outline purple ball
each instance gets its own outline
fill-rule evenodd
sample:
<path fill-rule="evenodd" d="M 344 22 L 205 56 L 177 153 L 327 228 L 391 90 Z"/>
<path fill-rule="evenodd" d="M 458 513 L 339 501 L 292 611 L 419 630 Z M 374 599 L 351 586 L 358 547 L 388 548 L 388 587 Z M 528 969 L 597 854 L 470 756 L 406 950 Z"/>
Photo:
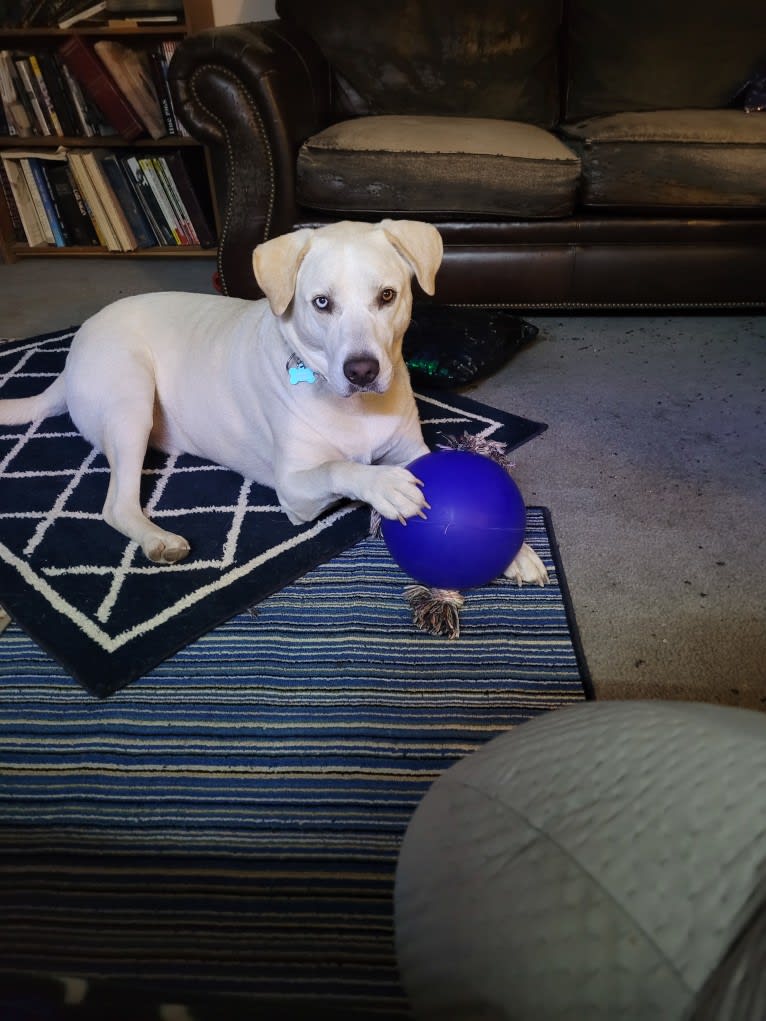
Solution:
<path fill-rule="evenodd" d="M 398 565 L 415 580 L 429 587 L 460 590 L 484 585 L 502 574 L 521 548 L 525 532 L 525 505 L 518 488 L 506 470 L 488 457 L 461 450 L 443 450 L 422 455 L 407 467 L 422 481 L 425 498 L 432 509 L 425 511 L 427 518 L 411 517 L 404 526 L 397 520 L 382 520 L 382 533 L 390 553 Z"/>

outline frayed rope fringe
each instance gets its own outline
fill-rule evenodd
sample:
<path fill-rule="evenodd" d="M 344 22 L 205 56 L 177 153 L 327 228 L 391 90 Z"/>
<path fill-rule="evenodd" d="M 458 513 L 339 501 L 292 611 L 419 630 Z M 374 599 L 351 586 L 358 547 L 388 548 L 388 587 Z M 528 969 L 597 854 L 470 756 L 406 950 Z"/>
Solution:
<path fill-rule="evenodd" d="M 459 591 L 433 588 L 415 584 L 404 588 L 404 597 L 412 609 L 414 624 L 422 631 L 437 636 L 458 639 L 460 632 L 460 610 L 466 601 Z"/>

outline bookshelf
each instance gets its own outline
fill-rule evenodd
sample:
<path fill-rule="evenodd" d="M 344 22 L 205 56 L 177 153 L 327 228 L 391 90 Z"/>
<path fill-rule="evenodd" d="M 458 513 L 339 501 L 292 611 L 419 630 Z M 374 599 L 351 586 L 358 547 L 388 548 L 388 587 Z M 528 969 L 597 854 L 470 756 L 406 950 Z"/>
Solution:
<path fill-rule="evenodd" d="M 9 162 L 13 167 L 20 166 L 21 153 L 34 152 L 42 157 L 37 163 L 47 168 L 63 161 L 61 153 L 95 152 L 100 160 L 111 153 L 122 162 L 138 155 L 153 162 L 160 159 L 166 171 L 169 162 L 179 158 L 187 169 L 187 190 L 191 182 L 208 228 L 208 236 L 204 244 L 193 244 L 196 237 L 193 227 L 187 232 L 180 228 L 183 241 L 170 243 L 166 230 L 163 244 L 156 226 L 153 243 L 125 250 L 107 246 L 102 232 L 89 243 L 75 243 L 70 235 L 66 242 L 30 244 L 25 232 L 19 230 L 18 203 L 14 211 L 9 202 L 7 172 L 0 188 L 0 261 L 7 263 L 30 257 L 95 257 L 124 258 L 213 257 L 220 228 L 210 157 L 206 148 L 184 133 L 153 138 L 146 130 L 129 141 L 120 134 L 71 135 L 37 134 L 25 137 L 2 133 L 5 124 L 0 123 L 0 152 L 20 155 Z M 59 52 L 70 39 L 78 38 L 92 45 L 101 40 L 113 40 L 128 47 L 143 50 L 167 40 L 177 40 L 213 25 L 212 0 L 183 0 L 182 20 L 169 24 L 145 24 L 111 25 L 82 22 L 65 29 L 54 27 L 0 28 L 0 51 L 27 53 Z M 176 212 L 183 216 L 177 205 Z"/>

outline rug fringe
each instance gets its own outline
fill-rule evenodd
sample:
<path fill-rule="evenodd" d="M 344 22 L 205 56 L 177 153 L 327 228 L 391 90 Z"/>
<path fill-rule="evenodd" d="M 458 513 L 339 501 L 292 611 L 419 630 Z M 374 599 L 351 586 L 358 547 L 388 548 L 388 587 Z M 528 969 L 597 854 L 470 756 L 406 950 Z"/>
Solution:
<path fill-rule="evenodd" d="M 413 623 L 422 631 L 437 636 L 458 639 L 460 632 L 460 610 L 466 601 L 460 591 L 427 587 L 423 585 L 413 584 L 405 587 L 403 595 L 413 611 Z"/>

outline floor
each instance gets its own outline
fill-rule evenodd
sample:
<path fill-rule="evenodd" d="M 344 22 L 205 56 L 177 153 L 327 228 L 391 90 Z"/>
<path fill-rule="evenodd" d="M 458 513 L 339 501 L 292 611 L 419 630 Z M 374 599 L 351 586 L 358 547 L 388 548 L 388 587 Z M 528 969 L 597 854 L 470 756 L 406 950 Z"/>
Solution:
<path fill-rule="evenodd" d="M 597 697 L 691 699 L 766 709 L 766 444 L 764 440 L 764 393 L 766 389 L 766 316 L 705 316 L 527 316 L 540 330 L 538 338 L 491 378 L 474 387 L 471 395 L 498 407 L 548 423 L 550 429 L 518 452 L 515 476 L 528 503 L 547 505 L 551 512 Z M 108 302 L 128 294 L 167 289 L 212 292 L 213 259 L 89 260 L 36 259 L 0 267 L 0 337 L 23 337 L 78 323 Z"/>

